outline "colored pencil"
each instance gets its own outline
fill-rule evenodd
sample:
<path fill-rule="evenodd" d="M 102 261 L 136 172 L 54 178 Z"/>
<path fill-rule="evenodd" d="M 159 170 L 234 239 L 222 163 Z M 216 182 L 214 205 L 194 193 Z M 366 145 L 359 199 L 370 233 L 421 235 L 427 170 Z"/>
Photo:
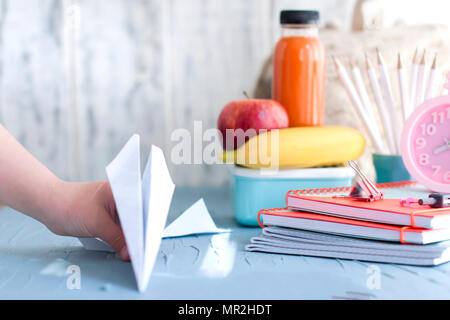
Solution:
<path fill-rule="evenodd" d="M 338 75 L 343 85 L 346 90 L 348 95 L 351 100 L 355 110 L 356 111 L 364 126 L 365 130 L 369 136 L 377 152 L 383 153 L 383 144 L 375 133 L 373 126 L 369 118 L 355 87 L 352 82 L 351 79 L 342 64 L 334 56 L 333 58 L 334 64 Z"/>
<path fill-rule="evenodd" d="M 424 93 L 424 89 L 425 69 L 425 59 L 426 51 L 424 50 L 421 60 L 418 66 L 417 79 L 416 83 L 415 101 L 413 107 L 414 109 L 418 107 L 423 101 Z"/>
<path fill-rule="evenodd" d="M 410 114 L 415 107 L 416 91 L 417 79 L 418 67 L 418 63 L 417 59 L 418 55 L 418 49 L 416 48 L 415 52 L 413 57 L 411 70 L 410 85 L 410 98 L 409 102 Z"/>
<path fill-rule="evenodd" d="M 391 127 L 393 131 L 394 135 L 395 149 L 395 154 L 399 154 L 400 150 L 400 138 L 401 130 L 400 123 L 393 96 L 388 70 L 383 58 L 381 55 L 380 51 L 377 47 L 377 52 L 378 66 L 379 68 L 381 85 L 385 99 L 386 105 L 389 112 L 389 116 L 391 123 Z"/>
<path fill-rule="evenodd" d="M 372 104 L 363 79 L 360 69 L 354 61 L 350 59 L 350 67 L 359 97 L 361 98 L 362 102 L 367 114 L 374 124 L 374 132 L 381 140 L 381 134 L 379 128 L 376 124 L 378 123 L 378 118 L 376 114 Z"/>
<path fill-rule="evenodd" d="M 370 82 L 373 94 L 374 95 L 382 123 L 383 129 L 390 153 L 393 154 L 395 153 L 395 142 L 393 132 L 391 128 L 391 124 L 387 108 L 383 98 L 381 90 L 375 70 L 368 57 L 366 53 L 366 66 L 367 72 Z"/>
<path fill-rule="evenodd" d="M 425 97 L 426 100 L 433 98 L 435 93 L 435 88 L 437 80 L 437 55 L 436 53 L 430 70 L 429 76 L 427 89 Z"/>
<path fill-rule="evenodd" d="M 409 99 L 410 98 L 408 92 L 406 76 L 406 71 L 403 66 L 400 53 L 398 53 L 398 61 L 397 68 L 399 84 L 400 92 L 401 96 L 403 120 L 406 121 L 406 120 L 409 116 L 410 112 Z"/>

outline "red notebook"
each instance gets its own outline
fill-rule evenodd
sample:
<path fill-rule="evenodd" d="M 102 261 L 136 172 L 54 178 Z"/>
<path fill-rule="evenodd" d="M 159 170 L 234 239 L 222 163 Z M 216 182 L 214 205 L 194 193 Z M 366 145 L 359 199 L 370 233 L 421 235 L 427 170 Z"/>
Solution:
<path fill-rule="evenodd" d="M 446 240 L 450 239 L 450 229 L 429 229 L 405 227 L 357 220 L 292 210 L 288 208 L 282 208 L 280 209 L 265 209 L 260 211 L 258 217 L 261 226 L 274 226 L 305 230 L 324 233 L 341 235 L 353 237 L 396 242 L 416 244 L 427 244 Z"/>
<path fill-rule="evenodd" d="M 418 228 L 435 229 L 450 228 L 450 208 L 431 208 L 427 206 L 421 206 L 417 204 L 411 207 L 403 206 L 400 203 L 400 199 L 384 199 L 372 202 L 368 202 L 337 196 L 323 196 L 311 195 L 320 193 L 320 190 L 299 190 L 297 191 L 289 191 L 286 197 L 286 203 L 288 207 L 292 209 L 332 216 L 343 217 L 360 220 L 371 221 L 381 223 L 405 226 L 410 226 Z"/>

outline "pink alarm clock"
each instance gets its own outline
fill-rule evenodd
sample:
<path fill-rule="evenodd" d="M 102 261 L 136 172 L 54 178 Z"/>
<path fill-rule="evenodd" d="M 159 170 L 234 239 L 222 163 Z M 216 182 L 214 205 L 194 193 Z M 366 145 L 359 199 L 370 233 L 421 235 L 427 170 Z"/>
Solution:
<path fill-rule="evenodd" d="M 426 187 L 435 192 L 446 193 L 450 193 L 450 95 L 446 95 L 435 98 L 426 101 L 415 110 L 408 119 L 403 130 L 401 144 L 403 162 L 413 178 Z M 450 91 L 450 72 L 447 76 L 448 82 L 445 87 Z"/>

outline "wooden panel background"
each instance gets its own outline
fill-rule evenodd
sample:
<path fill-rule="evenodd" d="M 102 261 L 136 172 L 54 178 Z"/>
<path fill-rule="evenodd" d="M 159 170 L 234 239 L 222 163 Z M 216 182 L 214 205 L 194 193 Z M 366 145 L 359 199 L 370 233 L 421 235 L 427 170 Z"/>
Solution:
<path fill-rule="evenodd" d="M 214 128 L 221 108 L 230 100 L 241 98 L 243 89 L 251 92 L 263 62 L 270 53 L 278 35 L 278 13 L 283 8 L 314 8 L 322 11 L 324 22 L 336 18 L 349 24 L 354 0 L 188 0 L 0 0 L 0 121 L 36 156 L 61 177 L 76 180 L 105 179 L 104 168 L 134 132 L 141 135 L 144 158 L 152 143 L 162 147 L 165 151 L 174 180 L 178 185 L 219 185 L 227 180 L 226 169 L 217 165 L 175 165 L 170 162 L 170 151 L 175 143 L 169 137 L 176 128 L 185 128 L 192 132 L 195 120 L 203 121 L 203 129 Z"/>

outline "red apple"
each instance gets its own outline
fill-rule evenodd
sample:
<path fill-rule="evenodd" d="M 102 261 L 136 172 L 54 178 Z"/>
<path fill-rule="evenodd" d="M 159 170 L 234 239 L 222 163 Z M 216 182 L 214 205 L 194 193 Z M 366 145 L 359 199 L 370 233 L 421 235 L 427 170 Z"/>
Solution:
<path fill-rule="evenodd" d="M 289 124 L 288 114 L 282 105 L 276 101 L 272 100 L 254 99 L 245 99 L 231 102 L 225 106 L 220 115 L 218 121 L 218 128 L 222 135 L 222 144 L 225 150 L 230 150 L 237 149 L 250 138 L 255 135 L 259 134 L 262 129 L 266 130 L 287 128 Z M 227 138 L 227 131 L 229 132 Z"/>

